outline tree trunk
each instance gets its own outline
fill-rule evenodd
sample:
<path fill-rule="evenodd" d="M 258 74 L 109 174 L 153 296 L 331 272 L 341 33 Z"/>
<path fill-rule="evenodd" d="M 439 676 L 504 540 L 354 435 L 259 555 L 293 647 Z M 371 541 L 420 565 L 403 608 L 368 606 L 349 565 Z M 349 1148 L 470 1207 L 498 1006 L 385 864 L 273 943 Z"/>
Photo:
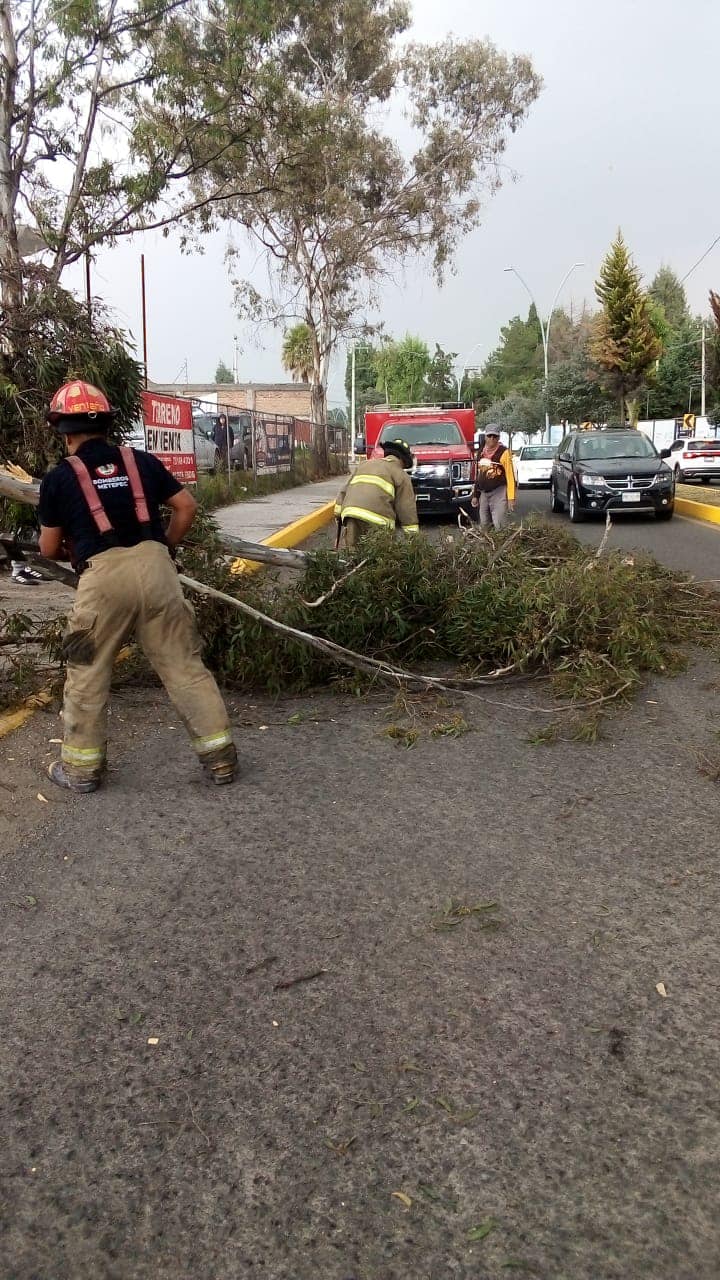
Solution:
<path fill-rule="evenodd" d="M 12 317 L 21 307 L 23 299 L 22 268 L 15 213 L 17 194 L 17 184 L 13 165 L 12 136 L 18 66 L 14 31 L 12 24 L 12 6 L 2 0 L 0 7 L 0 35 L 4 65 L 0 82 L 0 297 L 3 311 Z"/>
<path fill-rule="evenodd" d="M 314 370 L 311 385 L 311 415 L 314 427 L 314 441 L 318 467 L 326 474 L 329 470 L 326 398 L 325 388 L 317 379 L 317 375 Z"/>

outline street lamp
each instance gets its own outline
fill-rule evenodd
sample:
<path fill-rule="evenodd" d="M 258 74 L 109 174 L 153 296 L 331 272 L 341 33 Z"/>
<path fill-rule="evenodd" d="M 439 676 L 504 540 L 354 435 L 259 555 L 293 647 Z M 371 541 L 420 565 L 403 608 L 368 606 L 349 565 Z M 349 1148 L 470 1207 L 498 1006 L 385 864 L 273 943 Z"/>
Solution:
<path fill-rule="evenodd" d="M 459 379 L 456 375 L 457 393 L 457 400 L 459 404 L 462 384 L 466 372 L 469 365 L 469 361 L 471 357 L 478 349 L 484 345 L 482 342 L 477 342 L 463 358 Z"/>
<path fill-rule="evenodd" d="M 575 269 L 584 266 L 584 263 L 576 262 L 568 269 L 557 290 L 548 315 L 547 321 L 543 321 L 533 295 L 527 283 L 516 268 L 512 266 L 504 269 L 506 273 L 511 273 L 515 274 L 529 295 L 536 311 L 541 328 L 544 358 L 544 387 L 545 409 L 545 426 L 546 442 L 550 444 L 550 425 L 547 401 L 548 371 L 548 346 L 551 321 L 560 294 L 569 277 Z"/>

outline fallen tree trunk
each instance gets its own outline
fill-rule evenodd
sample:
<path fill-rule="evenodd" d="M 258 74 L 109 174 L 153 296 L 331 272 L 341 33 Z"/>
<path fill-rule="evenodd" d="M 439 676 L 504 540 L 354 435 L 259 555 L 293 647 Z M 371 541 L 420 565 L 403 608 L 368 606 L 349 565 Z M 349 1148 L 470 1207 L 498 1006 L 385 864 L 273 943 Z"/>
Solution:
<path fill-rule="evenodd" d="M 279 567 L 302 569 L 308 564 L 308 556 L 304 552 L 290 549 L 274 548 L 248 541 L 219 531 L 219 539 L 225 551 L 235 557 Z M 35 482 L 23 482 L 0 467 L 0 497 L 37 507 L 39 499 L 39 484 Z M 23 552 L 29 556 L 33 554 L 31 550 L 22 546 Z"/>
<path fill-rule="evenodd" d="M 25 482 L 16 478 L 0 467 L 0 496 L 16 502 L 21 502 L 37 507 L 39 500 L 39 482 Z"/>

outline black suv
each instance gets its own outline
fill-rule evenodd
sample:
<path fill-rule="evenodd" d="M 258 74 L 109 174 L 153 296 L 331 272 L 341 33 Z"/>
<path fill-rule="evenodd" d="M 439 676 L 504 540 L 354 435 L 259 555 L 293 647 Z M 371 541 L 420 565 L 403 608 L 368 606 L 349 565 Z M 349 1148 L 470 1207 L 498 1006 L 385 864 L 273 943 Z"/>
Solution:
<path fill-rule="evenodd" d="M 672 470 L 664 463 L 652 442 L 638 430 L 631 429 L 619 430 L 606 429 L 589 431 L 577 430 L 569 432 L 560 443 L 553 465 L 550 484 L 552 510 L 560 513 L 566 506 L 571 521 L 577 523 L 590 514 L 612 512 L 654 512 L 657 519 L 670 520 L 674 511 L 674 478 Z"/>

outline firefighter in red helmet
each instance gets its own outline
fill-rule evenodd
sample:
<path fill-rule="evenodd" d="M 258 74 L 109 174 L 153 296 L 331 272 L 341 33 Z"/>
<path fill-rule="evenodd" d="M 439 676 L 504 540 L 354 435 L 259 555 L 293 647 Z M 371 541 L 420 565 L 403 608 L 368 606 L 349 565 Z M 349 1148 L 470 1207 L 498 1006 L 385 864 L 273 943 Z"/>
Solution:
<path fill-rule="evenodd" d="M 65 441 L 66 457 L 43 478 L 39 492 L 40 551 L 51 559 L 69 556 L 80 577 L 76 599 L 63 640 L 66 667 L 61 758 L 50 765 L 49 776 L 57 785 L 81 792 L 95 791 L 102 779 L 106 762 L 106 714 L 112 668 L 119 649 L 133 633 L 164 684 L 213 783 L 232 782 L 237 758 L 228 716 L 214 678 L 201 661 L 201 643 L 192 609 L 184 598 L 171 556 L 193 523 L 197 507 L 195 499 L 152 454 L 110 444 L 106 435 L 116 414 L 101 389 L 80 380 L 63 385 L 52 399 L 47 419 Z M 170 523 L 164 528 L 160 506 L 170 508 Z"/>

